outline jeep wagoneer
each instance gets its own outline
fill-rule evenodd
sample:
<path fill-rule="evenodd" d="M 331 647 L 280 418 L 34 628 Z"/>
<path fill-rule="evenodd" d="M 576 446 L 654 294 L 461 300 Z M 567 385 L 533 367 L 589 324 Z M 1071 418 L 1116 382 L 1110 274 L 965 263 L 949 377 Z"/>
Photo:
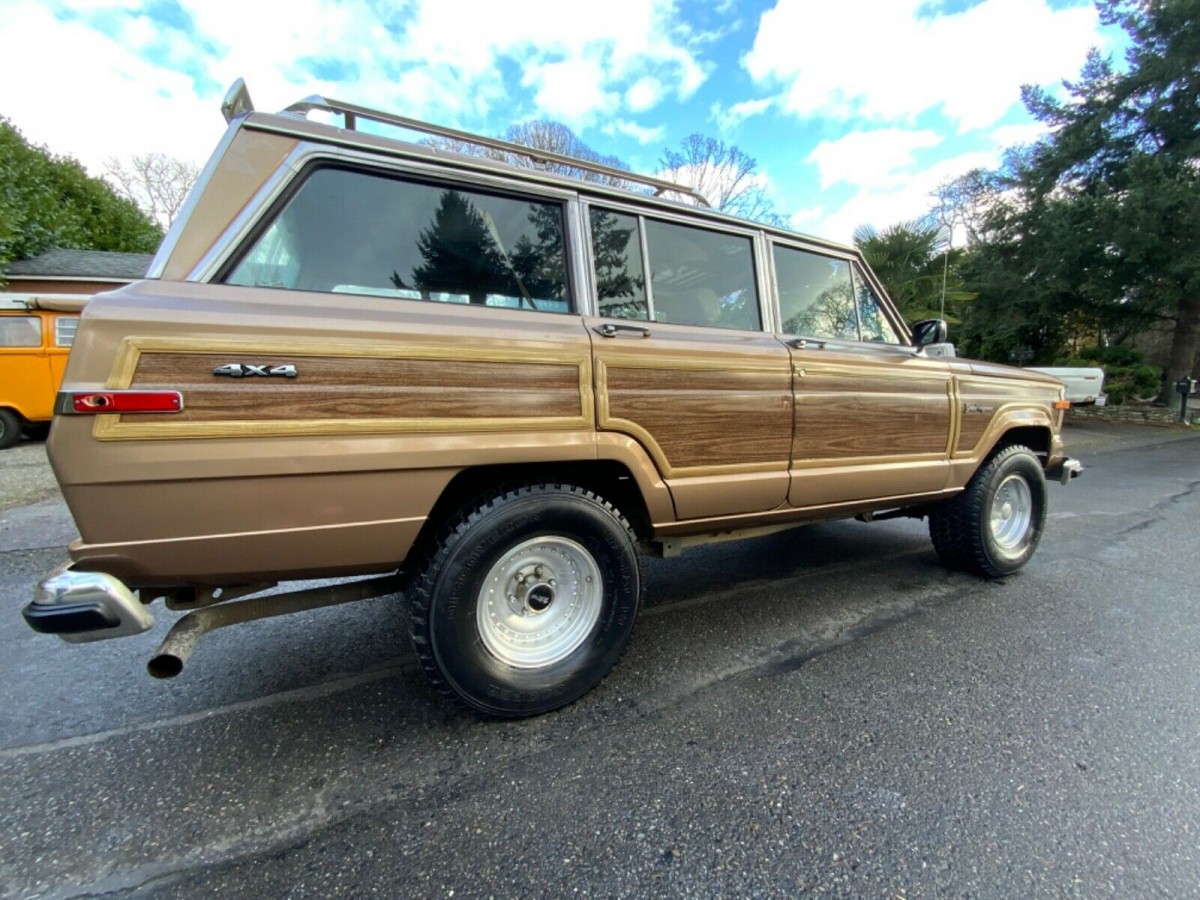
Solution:
<path fill-rule="evenodd" d="M 944 322 L 905 323 L 856 249 L 712 212 L 677 185 L 321 98 L 309 98 L 276 115 L 255 112 L 240 82 L 226 100 L 227 131 L 144 280 L 93 300 L 82 318 L 48 446 L 53 466 L 80 532 L 68 567 L 45 579 L 25 613 L 31 627 L 77 642 L 134 634 L 150 627 L 154 601 L 184 613 L 149 664 L 155 676 L 177 675 L 201 635 L 214 627 L 369 596 L 406 592 L 416 655 L 442 692 L 490 715 L 533 715 L 573 701 L 605 677 L 628 643 L 642 597 L 641 555 L 833 518 L 928 517 L 935 550 L 948 564 L 993 577 L 1014 572 L 1034 554 L 1046 517 L 1046 478 L 1068 479 L 1080 469 L 1062 453 L 1062 383 L 1021 369 L 928 355 L 923 347 L 945 339 Z M 472 141 L 485 155 L 462 155 L 358 130 L 362 121 Z M 331 587 L 262 595 L 278 581 L 345 578 Z M 589 179 L 564 178 L 538 168 L 544 162 L 572 164 Z M 531 156 L 530 167 L 510 166 L 485 154 Z M 314 110 L 337 116 L 343 128 L 310 119 Z"/>

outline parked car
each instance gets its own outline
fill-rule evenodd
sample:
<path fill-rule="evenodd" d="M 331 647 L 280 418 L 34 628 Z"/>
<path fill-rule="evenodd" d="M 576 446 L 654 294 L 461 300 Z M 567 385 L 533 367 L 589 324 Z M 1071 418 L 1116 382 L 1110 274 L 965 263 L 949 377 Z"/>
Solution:
<path fill-rule="evenodd" d="M 12 447 L 24 433 L 37 433 L 47 428 L 53 415 L 54 400 L 62 381 L 69 351 L 73 341 L 80 313 L 89 298 L 82 296 L 42 296 L 22 294 L 0 294 L 0 450 Z"/>
<path fill-rule="evenodd" d="M 83 318 L 48 447 L 82 539 L 69 548 L 72 564 L 44 581 L 24 614 L 32 627 L 77 642 L 137 633 L 150 627 L 152 600 L 185 612 L 149 663 L 154 676 L 175 676 L 205 630 L 236 622 L 405 589 L 416 655 L 438 689 L 486 714 L 537 714 L 572 702 L 600 681 L 626 649 L 642 597 L 641 556 L 837 518 L 927 517 L 936 552 L 950 565 L 990 576 L 1011 574 L 1031 559 L 1046 521 L 1046 478 L 1069 480 L 1081 467 L 1065 457 L 1060 432 L 1065 401 L 1060 381 L 1031 371 L 926 354 L 925 346 L 946 341 L 945 322 L 905 323 L 855 248 L 739 219 L 649 193 L 691 193 L 677 185 L 537 150 L 537 160 L 568 163 L 595 180 L 580 180 L 354 130 L 362 119 L 467 140 L 505 154 L 530 153 L 523 148 L 324 98 L 310 98 L 275 116 L 256 112 L 240 83 L 225 101 L 229 127 L 143 282 L 94 298 Z M 332 587 L 246 598 L 281 580 L 367 576 Z M 345 129 L 307 120 L 314 109 L 341 115 Z"/>
<path fill-rule="evenodd" d="M 1104 395 L 1103 390 L 1105 373 L 1102 368 L 1080 367 L 1031 367 L 1029 371 L 1037 372 L 1057 378 L 1064 383 L 1066 400 L 1073 405 L 1104 405 Z"/>

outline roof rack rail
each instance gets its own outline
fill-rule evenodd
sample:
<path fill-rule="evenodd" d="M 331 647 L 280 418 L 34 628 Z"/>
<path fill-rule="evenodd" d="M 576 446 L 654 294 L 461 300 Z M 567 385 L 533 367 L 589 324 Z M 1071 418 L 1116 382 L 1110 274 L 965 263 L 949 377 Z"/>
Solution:
<path fill-rule="evenodd" d="M 562 154 L 537 149 L 507 141 L 478 135 L 316 95 L 312 95 L 290 105 L 282 113 L 305 117 L 311 111 L 323 111 L 342 115 L 347 130 L 357 130 L 357 120 L 362 119 L 453 140 L 504 153 L 525 157 L 535 162 L 554 163 L 570 166 L 587 172 L 653 188 L 656 197 L 668 192 L 689 196 L 705 207 L 711 207 L 706 198 L 696 190 L 682 185 Z M 248 111 L 249 97 L 243 85 L 235 84 L 226 103 L 232 110 Z"/>

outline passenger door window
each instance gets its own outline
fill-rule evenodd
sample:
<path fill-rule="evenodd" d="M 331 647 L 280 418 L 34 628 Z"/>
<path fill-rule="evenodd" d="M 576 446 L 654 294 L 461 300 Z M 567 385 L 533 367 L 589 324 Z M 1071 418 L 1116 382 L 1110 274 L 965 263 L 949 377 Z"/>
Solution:
<path fill-rule="evenodd" d="M 352 170 L 325 168 L 313 172 L 225 279 L 230 284 L 367 295 L 558 312 L 570 312 L 562 204 L 526 200 L 469 189 L 422 183 Z"/>
<path fill-rule="evenodd" d="M 728 328 L 740 330 L 761 330 L 761 320 L 751 237 L 674 223 L 593 207 L 590 213 L 594 267 L 600 315 L 608 317 L 641 319 L 667 324 Z M 646 245 L 646 259 L 642 255 L 643 237 Z"/>
<path fill-rule="evenodd" d="M 783 333 L 836 340 L 859 340 L 859 326 L 849 261 L 775 244 L 774 259 L 780 307 L 781 325 Z"/>

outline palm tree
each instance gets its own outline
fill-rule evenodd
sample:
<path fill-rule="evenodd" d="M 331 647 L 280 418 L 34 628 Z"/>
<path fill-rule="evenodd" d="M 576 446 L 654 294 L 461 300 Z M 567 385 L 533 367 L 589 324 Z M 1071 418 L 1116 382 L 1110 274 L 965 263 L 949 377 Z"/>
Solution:
<path fill-rule="evenodd" d="M 961 304 L 973 299 L 976 295 L 967 291 L 956 269 L 964 250 L 942 245 L 941 231 L 937 225 L 905 220 L 879 231 L 870 226 L 861 226 L 854 232 L 854 242 L 908 322 L 941 317 L 953 324 L 958 324 Z"/>

